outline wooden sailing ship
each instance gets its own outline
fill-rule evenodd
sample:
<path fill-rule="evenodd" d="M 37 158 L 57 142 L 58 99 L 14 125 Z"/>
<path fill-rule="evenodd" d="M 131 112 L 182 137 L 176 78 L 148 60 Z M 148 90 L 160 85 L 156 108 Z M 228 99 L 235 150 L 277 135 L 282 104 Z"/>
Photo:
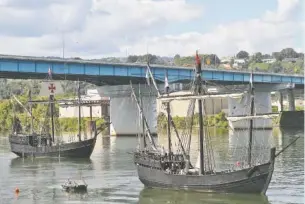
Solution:
<path fill-rule="evenodd" d="M 201 74 L 202 72 L 200 59 L 196 51 L 196 76 L 193 85 L 191 95 L 177 96 L 162 95 L 160 94 L 148 63 L 147 70 L 158 93 L 158 98 L 163 102 L 166 107 L 167 119 L 167 127 L 168 147 L 166 151 L 158 146 L 152 137 L 147 121 L 143 113 L 143 107 L 136 95 L 131 84 L 132 97 L 136 102 L 141 118 L 143 125 L 144 134 L 141 134 L 138 148 L 134 153 L 134 160 L 140 181 L 147 187 L 158 188 L 167 188 L 191 190 L 203 192 L 250 193 L 260 193 L 265 194 L 268 188 L 274 169 L 275 158 L 284 150 L 277 153 L 275 148 L 269 149 L 270 153 L 270 157 L 267 161 L 260 163 L 254 162 L 252 156 L 252 142 L 253 118 L 258 118 L 255 116 L 254 99 L 254 87 L 251 79 L 250 84 L 249 91 L 245 93 L 229 94 L 216 94 L 210 95 L 205 91 Z M 244 119 L 249 120 L 249 140 L 247 149 L 248 151 L 246 164 L 238 168 L 219 171 L 215 168 L 215 162 L 213 158 L 213 147 L 209 144 L 207 128 L 204 123 L 205 98 L 233 97 L 240 96 L 244 94 L 250 94 L 250 114 Z M 170 113 L 170 102 L 173 100 L 190 100 L 190 105 L 187 112 L 186 123 L 189 126 L 179 135 Z M 190 148 L 195 105 L 196 101 L 198 105 L 199 121 L 199 147 L 198 166 L 192 164 L 190 157 Z M 172 135 L 176 136 L 178 143 L 178 147 L 175 152 L 172 147 Z M 165 77 L 166 93 L 168 93 L 168 83 Z M 174 129 L 174 135 L 170 132 Z"/>
<path fill-rule="evenodd" d="M 93 152 L 97 137 L 100 132 L 96 126 L 96 122 L 91 119 L 90 123 L 91 131 L 91 138 L 87 138 L 84 133 L 82 136 L 81 119 L 81 106 L 90 106 L 100 105 L 103 101 L 82 101 L 80 93 L 80 83 L 78 83 L 78 100 L 56 100 L 54 96 L 54 91 L 56 88 L 51 78 L 49 78 L 49 92 L 50 90 L 49 100 L 32 100 L 31 93 L 29 91 L 29 101 L 28 99 L 29 110 L 15 97 L 13 96 L 18 103 L 26 110 L 31 119 L 30 132 L 26 134 L 23 130 L 19 119 L 15 115 L 12 132 L 9 136 L 11 151 L 20 157 L 27 157 L 31 156 L 36 157 L 66 157 L 89 158 Z M 55 103 L 66 106 L 78 106 L 78 125 L 78 133 L 77 135 L 78 141 L 63 142 L 58 140 L 56 142 L 55 129 Z M 32 104 L 48 104 L 48 110 L 44 122 L 38 131 L 34 131 L 34 118 L 32 114 Z"/>

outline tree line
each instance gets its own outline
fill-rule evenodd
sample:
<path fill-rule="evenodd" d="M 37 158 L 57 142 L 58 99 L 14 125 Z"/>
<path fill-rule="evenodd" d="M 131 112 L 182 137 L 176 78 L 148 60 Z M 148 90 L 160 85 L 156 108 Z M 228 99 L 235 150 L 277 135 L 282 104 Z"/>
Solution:
<path fill-rule="evenodd" d="M 241 59 L 251 59 L 256 61 L 257 62 L 262 62 L 263 59 L 269 59 L 273 58 L 277 60 L 277 61 L 281 61 L 286 58 L 304 59 L 304 53 L 300 53 L 296 52 L 293 48 L 287 48 L 283 49 L 279 52 L 272 52 L 272 54 L 262 54 L 261 52 L 257 52 L 251 56 L 250 57 L 249 53 L 243 50 L 239 52 L 236 54 L 236 58 Z"/>
<path fill-rule="evenodd" d="M 3 99 L 7 99 L 11 98 L 11 94 L 13 94 L 17 96 L 22 95 L 28 95 L 30 89 L 31 91 L 32 96 L 36 96 L 39 95 L 41 88 L 41 80 L 24 80 L 4 79 L 0 79 L 0 100 Z M 77 86 L 76 82 L 72 81 L 64 80 L 66 81 L 59 81 L 61 87 L 63 91 L 66 95 L 76 95 L 77 91 Z M 85 94 L 86 90 L 89 88 L 93 88 L 96 86 L 88 82 L 80 81 L 80 83 L 81 91 L 80 89 L 81 94 Z"/>
<path fill-rule="evenodd" d="M 229 60 L 230 67 L 232 68 L 235 61 L 235 59 L 242 59 L 245 61 L 242 66 L 238 67 L 241 69 L 250 69 L 258 71 L 280 73 L 278 72 L 289 73 L 304 73 L 304 53 L 300 53 L 296 52 L 293 48 L 286 48 L 278 52 L 272 52 L 271 54 L 265 53 L 257 52 L 251 55 L 247 51 L 243 50 L 239 51 L 236 55 Z M 169 57 L 161 57 L 156 55 L 148 54 L 143 55 L 131 55 L 127 57 L 126 62 L 129 63 L 145 63 L 149 62 L 151 64 L 170 65 L 190 67 L 194 67 L 195 60 L 194 55 L 190 56 L 181 56 L 178 54 L 171 58 Z M 202 60 L 202 65 L 210 65 L 214 67 L 219 69 L 224 68 L 220 59 L 216 54 L 201 54 L 199 55 Z M 275 61 L 271 63 L 264 62 L 265 59 L 274 59 Z M 289 63 L 283 59 L 289 59 Z"/>

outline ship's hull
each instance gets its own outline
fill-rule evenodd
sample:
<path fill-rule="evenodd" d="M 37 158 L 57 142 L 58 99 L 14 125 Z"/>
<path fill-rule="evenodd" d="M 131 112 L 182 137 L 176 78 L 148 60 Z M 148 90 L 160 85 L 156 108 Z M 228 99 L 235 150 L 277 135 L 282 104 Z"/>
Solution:
<path fill-rule="evenodd" d="M 151 167 L 136 162 L 138 174 L 140 180 L 146 187 L 155 188 L 160 188 L 181 189 L 204 192 L 214 192 L 237 193 L 248 193 L 265 194 L 270 182 L 273 173 L 274 163 L 272 162 L 257 166 L 253 168 L 244 169 L 232 172 L 224 173 L 220 173 L 209 175 L 191 175 L 171 174 L 164 171 L 157 166 Z"/>
<path fill-rule="evenodd" d="M 90 139 L 78 142 L 66 143 L 63 144 L 50 146 L 51 145 L 41 146 L 32 146 L 28 144 L 19 143 L 15 143 L 12 141 L 10 141 L 11 152 L 15 153 L 17 156 L 22 157 L 27 157 L 31 156 L 36 157 L 68 157 L 85 158 L 89 158 L 93 152 L 96 141 L 96 137 Z"/>

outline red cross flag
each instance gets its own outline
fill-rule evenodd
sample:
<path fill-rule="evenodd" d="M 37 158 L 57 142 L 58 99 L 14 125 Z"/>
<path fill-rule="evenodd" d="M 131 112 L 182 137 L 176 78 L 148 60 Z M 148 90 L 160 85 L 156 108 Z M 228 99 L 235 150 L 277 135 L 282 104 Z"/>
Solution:
<path fill-rule="evenodd" d="M 48 88 L 50 91 L 50 95 L 54 95 L 54 93 L 56 89 L 55 85 L 52 83 L 51 82 Z"/>

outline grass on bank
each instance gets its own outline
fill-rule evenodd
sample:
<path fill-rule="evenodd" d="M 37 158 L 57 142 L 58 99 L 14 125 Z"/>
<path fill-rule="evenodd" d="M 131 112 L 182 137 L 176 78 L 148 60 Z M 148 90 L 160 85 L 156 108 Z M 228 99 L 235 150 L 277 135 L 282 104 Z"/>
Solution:
<path fill-rule="evenodd" d="M 12 129 L 14 115 L 19 118 L 23 127 L 23 131 L 30 131 L 30 119 L 29 114 L 25 111 L 23 107 L 14 101 L 12 100 L 7 99 L 3 100 L 0 100 L 0 132 L 6 132 Z M 57 103 L 55 106 L 55 113 L 54 118 L 55 120 L 56 132 L 78 132 L 78 118 L 59 118 L 59 106 Z M 48 106 L 43 104 L 34 104 L 32 107 L 32 112 L 34 119 L 34 130 L 39 130 L 42 126 L 50 128 L 50 123 L 44 123 L 46 116 Z M 82 118 L 81 123 L 82 130 L 87 130 L 89 124 L 90 118 Z M 100 127 L 101 125 L 105 124 L 105 120 L 102 118 L 93 118 L 96 122 L 96 127 Z M 18 100 L 25 106 L 28 99 L 27 96 L 21 95 L 22 96 L 17 96 Z M 71 95 L 57 95 L 55 99 L 61 99 L 71 97 Z M 47 100 L 49 97 L 43 97 L 37 96 L 32 98 L 34 100 Z"/>
<path fill-rule="evenodd" d="M 225 112 L 221 112 L 215 115 L 211 115 L 204 118 L 204 125 L 210 127 L 216 127 L 220 129 L 227 129 L 228 127 L 228 122 L 225 116 Z M 167 126 L 167 119 L 166 115 L 162 112 L 158 114 L 157 122 L 158 126 L 158 130 L 163 131 L 161 130 L 166 130 Z M 184 129 L 187 127 L 186 118 L 187 117 L 182 117 L 176 116 L 172 118 L 175 124 L 177 129 Z M 199 115 L 198 113 L 194 115 L 193 122 L 193 126 L 195 127 L 199 127 Z"/>

